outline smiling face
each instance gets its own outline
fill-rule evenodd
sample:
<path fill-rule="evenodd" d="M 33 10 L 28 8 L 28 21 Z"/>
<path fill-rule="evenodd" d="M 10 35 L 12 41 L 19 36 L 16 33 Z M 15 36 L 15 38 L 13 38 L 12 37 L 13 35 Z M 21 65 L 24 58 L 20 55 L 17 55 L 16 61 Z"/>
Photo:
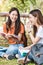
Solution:
<path fill-rule="evenodd" d="M 13 23 L 17 20 L 18 16 L 18 14 L 16 10 L 14 11 L 12 11 L 9 15 L 12 22 Z"/>
<path fill-rule="evenodd" d="M 29 14 L 29 20 L 33 26 L 34 25 L 37 23 L 37 17 L 35 17 L 31 14 Z"/>

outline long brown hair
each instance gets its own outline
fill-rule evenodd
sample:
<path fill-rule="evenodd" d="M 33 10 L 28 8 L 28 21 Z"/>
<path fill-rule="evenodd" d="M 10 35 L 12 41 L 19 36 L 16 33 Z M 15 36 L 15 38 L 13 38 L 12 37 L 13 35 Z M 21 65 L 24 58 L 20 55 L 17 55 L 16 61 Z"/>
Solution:
<path fill-rule="evenodd" d="M 12 7 L 9 12 L 9 14 L 13 11 L 17 11 L 18 17 L 15 23 L 15 33 L 13 33 L 17 35 L 19 33 L 20 29 L 20 22 L 21 24 L 20 19 L 20 14 L 18 9 L 14 7 Z M 11 28 L 12 21 L 11 20 L 9 16 L 8 19 L 6 23 L 7 27 L 6 26 L 7 29 L 7 33 L 10 27 Z"/>
<path fill-rule="evenodd" d="M 30 14 L 34 15 L 33 16 L 38 18 L 37 22 L 39 25 L 43 25 L 43 17 L 41 11 L 39 9 L 35 9 L 35 10 L 30 11 Z M 35 37 L 37 30 L 37 28 L 34 24 L 33 28 L 34 32 L 34 37 Z"/>
<path fill-rule="evenodd" d="M 20 18 L 20 14 L 18 9 L 14 7 L 12 7 L 9 12 L 9 14 L 13 11 L 17 11 L 18 15 L 18 17 L 15 23 L 15 33 L 14 34 L 18 35 L 19 32 L 21 28 L 21 25 L 20 24 L 24 25 L 23 24 L 22 22 L 21 24 Z M 9 27 L 10 29 L 11 27 L 12 22 L 9 16 L 8 19 L 6 23 L 7 27 L 6 25 L 7 33 L 9 31 Z M 25 34 L 25 30 L 24 33 L 22 36 L 22 41 L 24 42 L 24 46 L 27 46 L 27 39 Z"/>

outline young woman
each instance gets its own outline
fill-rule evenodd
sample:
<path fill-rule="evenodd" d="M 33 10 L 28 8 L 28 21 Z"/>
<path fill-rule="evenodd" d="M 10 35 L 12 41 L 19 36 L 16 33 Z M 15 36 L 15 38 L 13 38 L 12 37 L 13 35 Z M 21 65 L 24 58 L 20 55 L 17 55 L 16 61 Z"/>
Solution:
<path fill-rule="evenodd" d="M 24 26 L 21 22 L 20 19 L 20 15 L 18 9 L 14 7 L 12 7 L 9 12 L 9 16 L 7 21 L 3 26 L 3 32 L 6 33 L 5 38 L 7 38 L 8 42 L 9 42 L 9 46 L 6 52 L 0 52 L 0 56 L 3 57 L 5 57 L 7 59 L 13 59 L 15 54 L 16 54 L 20 53 L 18 52 L 18 48 L 21 46 L 24 47 L 22 46 L 27 45 L 23 43 L 28 41 L 26 39 L 24 28 Z M 11 34 L 14 35 L 18 36 L 17 37 L 17 39 L 11 36 Z M 26 41 L 25 41 L 25 40 L 26 40 Z"/>
<path fill-rule="evenodd" d="M 35 56 L 39 53 L 43 53 L 43 17 L 41 11 L 37 9 L 30 11 L 29 15 L 29 19 L 30 23 L 27 23 L 27 27 L 28 31 L 29 34 L 33 44 L 32 44 L 29 46 L 21 49 L 26 49 L 24 50 L 29 49 L 31 50 L 28 52 L 30 52 L 28 56 L 28 58 L 32 60 L 32 59 L 39 65 L 43 63 L 43 55 L 39 56 L 41 57 L 37 56 Z M 32 25 L 34 31 L 34 35 L 32 34 L 30 29 L 30 25 Z M 18 62 L 22 62 L 20 61 L 24 60 L 23 57 L 22 59 L 19 59 Z"/>

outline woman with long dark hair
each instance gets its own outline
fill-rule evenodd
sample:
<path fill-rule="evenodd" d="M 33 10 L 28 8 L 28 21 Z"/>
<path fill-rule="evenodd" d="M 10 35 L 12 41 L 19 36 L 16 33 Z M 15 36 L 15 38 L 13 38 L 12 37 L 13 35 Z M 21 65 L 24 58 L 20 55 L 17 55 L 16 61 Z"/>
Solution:
<path fill-rule="evenodd" d="M 28 56 L 28 57 L 30 60 L 34 60 L 37 64 L 35 65 L 41 65 L 43 62 L 43 55 L 37 56 L 37 54 L 42 53 L 43 53 L 43 17 L 41 11 L 37 9 L 30 11 L 29 15 L 29 19 L 30 23 L 27 23 L 27 29 L 33 44 L 31 44 L 30 46 L 23 48 L 26 50 L 27 49 L 31 50 L 28 52 L 30 52 Z M 31 24 L 33 28 L 34 34 L 31 33 L 31 30 L 28 29 L 32 28 L 30 26 Z M 20 63 L 22 61 L 24 61 L 23 57 L 22 59 L 19 59 L 18 62 Z M 22 62 L 22 63 L 23 63 L 24 62 Z"/>
<path fill-rule="evenodd" d="M 27 45 L 24 42 L 27 42 L 27 40 L 25 35 L 24 26 L 23 23 L 21 23 L 21 21 L 20 21 L 20 15 L 19 12 L 17 8 L 13 7 L 10 10 L 9 12 L 9 16 L 7 22 L 3 25 L 3 32 L 6 33 L 5 38 L 7 38 L 8 41 L 9 41 L 9 46 L 5 54 L 4 52 L 0 52 L 0 55 L 1 57 L 5 57 L 6 59 L 13 59 L 16 54 L 20 53 L 18 52 L 18 48 L 21 46 L 24 47 L 24 45 Z M 16 35 L 16 37 L 13 36 Z M 11 35 L 13 35 L 12 37 Z M 17 37 L 17 38 L 16 38 Z M 25 41 L 26 40 L 26 41 Z"/>

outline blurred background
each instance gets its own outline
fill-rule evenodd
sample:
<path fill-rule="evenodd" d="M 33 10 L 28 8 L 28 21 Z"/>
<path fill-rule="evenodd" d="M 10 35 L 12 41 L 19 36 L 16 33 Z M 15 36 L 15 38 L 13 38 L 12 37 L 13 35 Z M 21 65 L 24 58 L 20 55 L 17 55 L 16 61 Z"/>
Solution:
<path fill-rule="evenodd" d="M 15 7 L 18 8 L 18 9 L 20 13 L 21 14 L 25 13 L 28 14 L 30 10 L 35 9 L 36 8 L 41 10 L 41 11 L 43 15 L 43 0 L 0 0 L 0 12 L 5 12 L 6 13 L 7 11 L 8 13 L 11 7 Z M 3 20 L 5 23 L 6 18 L 0 17 L 0 24 L 1 22 L 0 27 L 3 23 Z M 24 21 L 22 21 L 25 25 L 27 20 L 26 18 L 25 18 L 20 19 Z"/>

